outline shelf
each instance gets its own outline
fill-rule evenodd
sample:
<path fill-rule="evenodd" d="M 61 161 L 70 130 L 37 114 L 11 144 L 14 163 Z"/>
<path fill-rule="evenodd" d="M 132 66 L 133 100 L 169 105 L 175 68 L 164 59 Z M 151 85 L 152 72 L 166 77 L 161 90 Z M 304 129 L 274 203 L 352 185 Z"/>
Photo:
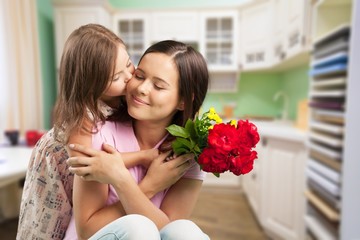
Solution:
<path fill-rule="evenodd" d="M 340 219 L 340 217 L 339 212 L 333 209 L 325 202 L 317 196 L 313 192 L 309 191 L 305 191 L 305 195 L 309 201 L 321 211 L 329 220 L 334 221 L 339 221 Z"/>
<path fill-rule="evenodd" d="M 306 171 L 306 173 L 307 177 L 314 181 L 322 187 L 328 192 L 334 196 L 335 197 L 339 197 L 341 193 L 340 188 L 337 184 L 335 184 L 324 177 L 320 175 L 311 169 L 307 168 Z"/>
<path fill-rule="evenodd" d="M 313 80 L 310 84 L 312 88 L 316 88 L 331 87 L 345 86 L 346 84 L 346 77 L 329 77 L 331 78 L 319 79 L 313 79 Z"/>
<path fill-rule="evenodd" d="M 322 45 L 337 38 L 337 37 L 341 37 L 348 34 L 350 30 L 350 25 L 347 23 L 343 24 L 342 24 L 321 36 L 322 37 L 319 37 L 313 42 L 314 48 L 318 48 Z"/>
<path fill-rule="evenodd" d="M 341 182 L 341 176 L 339 172 L 332 169 L 322 164 L 315 160 L 310 158 L 308 162 L 308 167 L 319 173 L 321 175 L 325 177 L 335 183 L 338 184 Z"/>
<path fill-rule="evenodd" d="M 322 122 L 314 121 L 310 121 L 310 125 L 309 123 L 310 128 L 316 129 L 322 131 L 333 134 L 338 135 L 342 135 L 344 130 L 342 125 L 336 125 Z"/>
<path fill-rule="evenodd" d="M 328 240 L 337 240 L 337 238 L 328 231 L 316 218 L 308 215 L 306 216 L 305 217 L 305 221 L 306 225 L 310 230 L 317 238 L 317 239 Z"/>
<path fill-rule="evenodd" d="M 321 143 L 331 146 L 331 147 L 340 148 L 342 147 L 343 143 L 342 139 L 336 138 L 335 137 L 320 133 L 316 132 L 310 132 L 309 135 L 310 139 L 312 139 Z"/>

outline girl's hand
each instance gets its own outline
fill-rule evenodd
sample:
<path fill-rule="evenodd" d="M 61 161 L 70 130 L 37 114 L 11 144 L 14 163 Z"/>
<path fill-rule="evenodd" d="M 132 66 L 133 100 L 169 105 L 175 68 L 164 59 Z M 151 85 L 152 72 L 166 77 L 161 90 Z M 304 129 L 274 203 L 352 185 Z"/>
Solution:
<path fill-rule="evenodd" d="M 103 144 L 103 151 L 96 150 L 94 149 L 77 144 L 70 144 L 69 146 L 71 150 L 82 153 L 89 157 L 71 157 L 66 161 L 69 166 L 69 171 L 79 176 L 83 179 L 87 181 L 97 181 L 101 183 L 110 184 L 115 183 L 120 176 L 122 172 L 127 170 L 123 161 L 120 153 L 115 149 L 109 145 Z"/>
<path fill-rule="evenodd" d="M 169 160 L 169 154 L 172 152 L 168 152 L 164 153 L 161 153 L 158 158 L 154 159 L 149 168 L 143 180 L 141 181 L 140 186 L 145 194 L 150 198 L 157 193 L 163 190 L 168 188 L 178 181 L 191 166 L 190 161 L 194 158 L 194 154 L 185 154 L 177 157 L 175 156 Z"/>
<path fill-rule="evenodd" d="M 146 168 L 148 169 L 153 161 L 158 157 L 159 157 L 159 150 L 157 149 L 147 149 L 149 150 L 144 150 L 140 151 L 141 155 L 141 165 Z"/>

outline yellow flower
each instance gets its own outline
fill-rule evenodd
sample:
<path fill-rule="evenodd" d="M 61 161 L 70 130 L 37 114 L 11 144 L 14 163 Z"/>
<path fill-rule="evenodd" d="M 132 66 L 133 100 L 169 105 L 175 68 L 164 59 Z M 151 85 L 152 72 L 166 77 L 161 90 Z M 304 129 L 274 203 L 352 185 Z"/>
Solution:
<path fill-rule="evenodd" d="M 209 129 L 210 130 L 214 128 L 214 126 L 213 125 L 209 126 L 208 130 Z"/>
<path fill-rule="evenodd" d="M 222 123 L 222 119 L 219 117 L 220 116 L 216 114 L 214 117 L 214 119 L 216 122 L 217 123 Z"/>
<path fill-rule="evenodd" d="M 230 126 L 231 125 L 235 127 L 237 126 L 237 121 L 235 120 L 231 120 L 230 122 Z"/>

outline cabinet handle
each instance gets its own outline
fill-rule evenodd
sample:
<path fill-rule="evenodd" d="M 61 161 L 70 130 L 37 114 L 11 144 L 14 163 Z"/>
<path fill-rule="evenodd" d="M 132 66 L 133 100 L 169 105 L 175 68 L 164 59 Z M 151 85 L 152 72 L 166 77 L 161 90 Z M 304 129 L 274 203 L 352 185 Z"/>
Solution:
<path fill-rule="evenodd" d="M 264 146 L 264 148 L 267 144 L 267 138 L 263 138 L 262 141 L 262 146 Z"/>
<path fill-rule="evenodd" d="M 256 173 L 253 173 L 251 176 L 253 180 L 256 180 L 257 177 Z"/>

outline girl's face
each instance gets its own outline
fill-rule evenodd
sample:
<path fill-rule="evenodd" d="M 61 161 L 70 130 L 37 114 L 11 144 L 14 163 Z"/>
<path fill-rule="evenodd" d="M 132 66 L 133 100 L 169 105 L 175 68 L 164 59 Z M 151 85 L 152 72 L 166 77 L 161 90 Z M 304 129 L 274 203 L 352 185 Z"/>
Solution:
<path fill-rule="evenodd" d="M 178 80 L 179 78 L 178 71 L 172 59 L 164 53 L 147 53 L 142 59 L 131 80 L 127 85 L 126 99 L 127 101 L 129 114 L 135 119 L 140 120 L 153 121 L 157 123 L 163 123 L 167 125 L 171 122 L 172 118 L 177 111 L 178 110 L 183 110 L 183 104 L 179 97 L 178 91 L 179 89 Z"/>
<path fill-rule="evenodd" d="M 125 94 L 126 83 L 131 79 L 132 75 L 134 72 L 134 66 L 131 61 L 129 56 L 124 46 L 120 44 L 119 44 L 117 57 L 116 62 L 115 70 L 115 74 L 111 77 L 108 88 L 105 90 L 102 96 L 102 100 L 106 102 L 108 102 L 115 99 L 120 96 Z"/>

